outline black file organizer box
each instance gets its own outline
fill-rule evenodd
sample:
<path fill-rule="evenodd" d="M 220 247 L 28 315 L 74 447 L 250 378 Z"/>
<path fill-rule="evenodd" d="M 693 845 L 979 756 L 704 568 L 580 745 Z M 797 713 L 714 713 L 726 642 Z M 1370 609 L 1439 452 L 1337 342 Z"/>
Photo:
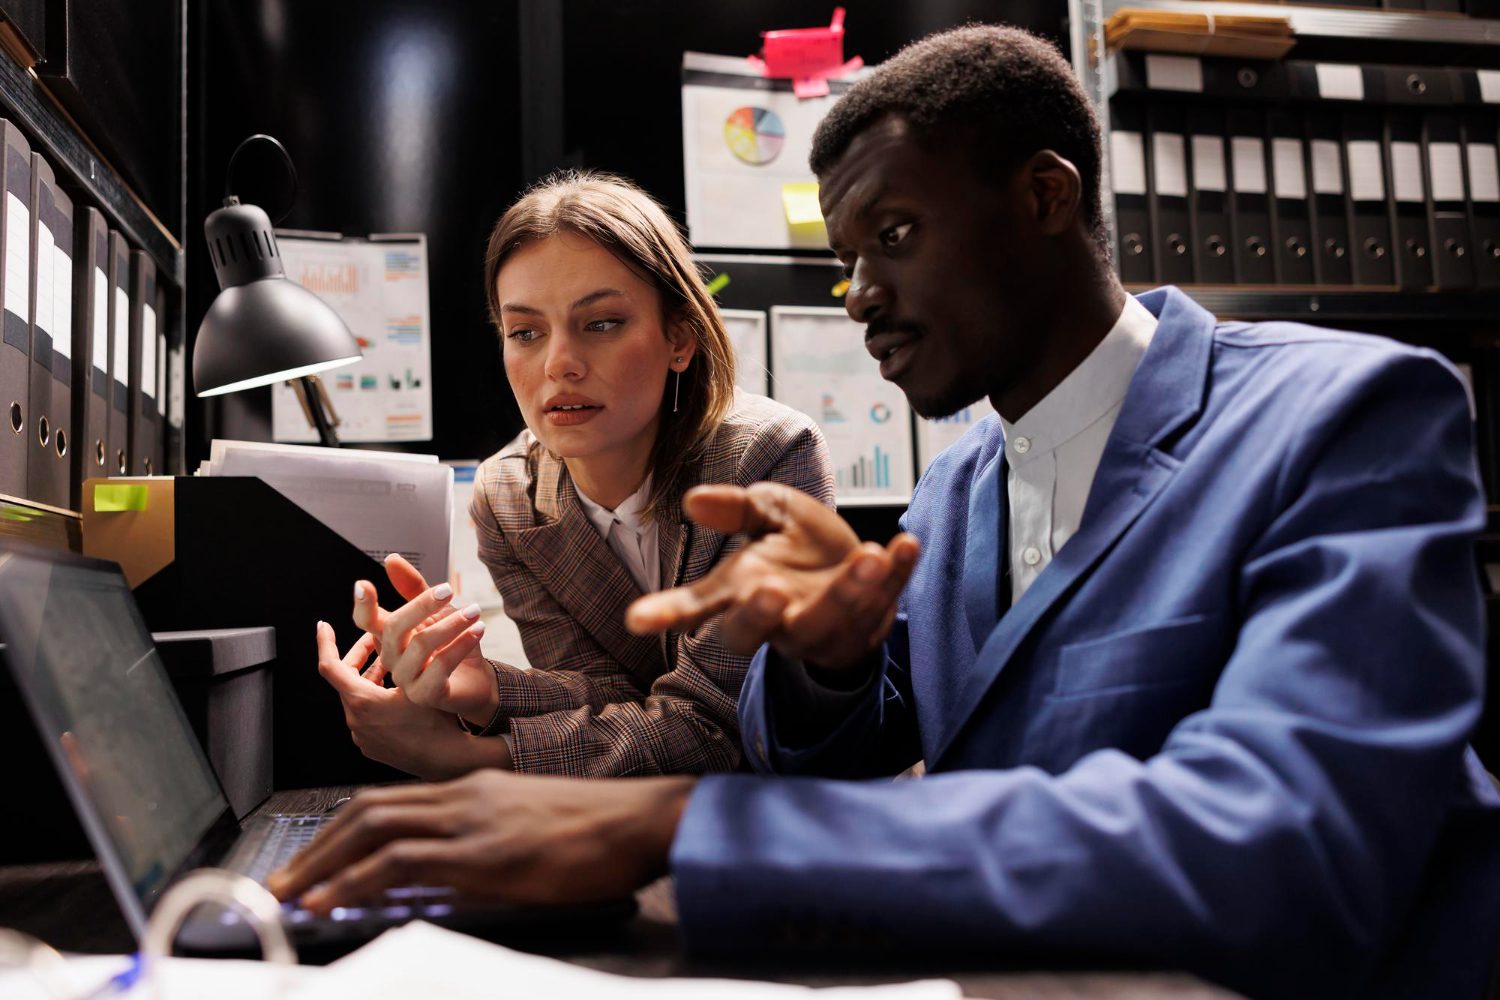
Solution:
<path fill-rule="evenodd" d="M 274 786 L 278 789 L 387 781 L 406 776 L 365 758 L 352 743 L 337 694 L 317 671 L 315 624 L 320 618 L 332 624 L 342 653 L 361 635 L 351 620 L 353 583 L 360 578 L 374 583 L 382 608 L 393 609 L 403 604 L 377 562 L 261 480 L 252 476 L 94 479 L 85 484 L 83 538 L 86 553 L 121 562 L 148 625 L 155 631 L 219 629 L 269 625 L 275 629 L 276 654 L 271 663 L 272 755 Z M 141 486 L 147 491 L 143 510 L 97 511 L 95 486 Z"/>

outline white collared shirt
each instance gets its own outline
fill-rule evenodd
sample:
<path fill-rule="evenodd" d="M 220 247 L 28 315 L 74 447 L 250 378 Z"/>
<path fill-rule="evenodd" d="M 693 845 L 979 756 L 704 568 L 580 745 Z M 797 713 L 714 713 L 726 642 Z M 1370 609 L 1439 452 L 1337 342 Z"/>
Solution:
<path fill-rule="evenodd" d="M 640 487 L 614 510 L 609 510 L 578 491 L 579 499 L 587 516 L 643 592 L 650 593 L 660 589 L 660 560 L 658 550 L 658 528 L 654 519 L 647 519 L 642 515 L 649 501 L 652 476 L 648 474 Z"/>
<path fill-rule="evenodd" d="M 1087 499 L 1106 444 L 1120 412 L 1130 381 L 1156 330 L 1158 320 L 1132 296 L 1127 296 L 1121 315 L 1097 347 L 1043 399 L 1013 424 L 1001 419 L 1006 444 L 1012 606 L 1079 528 Z"/>

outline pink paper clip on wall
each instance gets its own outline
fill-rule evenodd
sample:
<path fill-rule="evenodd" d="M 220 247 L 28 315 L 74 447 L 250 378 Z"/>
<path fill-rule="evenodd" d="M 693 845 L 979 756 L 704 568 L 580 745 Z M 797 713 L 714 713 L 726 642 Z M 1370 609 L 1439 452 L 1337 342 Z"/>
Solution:
<path fill-rule="evenodd" d="M 834 11 L 830 25 L 826 27 L 776 30 L 762 32 L 763 46 L 761 57 L 748 57 L 767 77 L 792 78 L 795 95 L 804 98 L 824 96 L 829 93 L 828 79 L 841 77 L 861 67 L 863 60 L 857 55 L 846 62 L 843 57 L 845 9 L 839 6 Z"/>

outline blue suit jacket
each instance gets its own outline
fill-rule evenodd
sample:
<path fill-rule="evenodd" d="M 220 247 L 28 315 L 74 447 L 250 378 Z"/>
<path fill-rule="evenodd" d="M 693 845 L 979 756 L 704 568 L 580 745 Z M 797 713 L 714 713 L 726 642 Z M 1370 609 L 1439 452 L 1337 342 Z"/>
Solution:
<path fill-rule="evenodd" d="M 1171 287 L 1140 297 L 1159 320 L 1100 463 L 1080 529 L 1004 616 L 994 604 L 1005 494 L 1001 427 L 992 416 L 937 459 L 920 482 L 905 520 L 924 547 L 887 647 L 881 683 L 814 746 L 785 746 L 766 689 L 766 650 L 752 663 L 739 706 L 747 755 L 760 770 L 821 777 L 771 781 L 743 775 L 706 778 L 691 797 L 671 859 L 687 943 L 696 950 L 745 952 L 772 942 L 885 944 L 919 953 L 942 949 L 1007 963 L 1082 958 L 1183 967 L 1253 994 L 1327 996 L 1358 992 L 1455 997 L 1477 994 L 1500 933 L 1500 798 L 1465 743 L 1481 709 L 1484 625 L 1472 542 L 1485 521 L 1466 402 L 1457 374 L 1432 354 L 1378 339 L 1289 324 L 1222 324 Z M 826 780 L 890 775 L 922 758 L 930 776 L 907 782 Z"/>

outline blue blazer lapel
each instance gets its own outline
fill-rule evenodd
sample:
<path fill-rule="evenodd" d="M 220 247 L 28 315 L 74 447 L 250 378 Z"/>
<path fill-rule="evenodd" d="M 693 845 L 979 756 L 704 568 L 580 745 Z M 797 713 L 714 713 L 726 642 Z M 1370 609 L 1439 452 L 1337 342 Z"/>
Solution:
<path fill-rule="evenodd" d="M 979 476 L 970 495 L 964 560 L 963 595 L 965 616 L 976 651 L 983 646 L 1004 609 L 997 607 L 997 575 L 1001 567 L 1001 560 L 1009 557 L 1004 550 L 1006 533 L 1004 526 L 1008 518 L 1008 498 L 1004 488 L 1008 465 L 1004 459 L 1003 443 L 1001 449 Z"/>
<path fill-rule="evenodd" d="M 981 578 L 987 571 L 989 608 L 994 609 L 996 558 L 1006 558 L 997 539 L 987 541 L 985 532 L 999 531 L 1000 519 L 977 505 L 986 493 L 990 504 L 1005 504 L 1000 475 L 982 474 L 971 497 L 969 532 L 992 558 L 986 563 L 973 542 L 966 556 L 964 587 L 965 609 L 979 654 L 942 722 L 928 764 L 939 762 L 1014 654 L 1045 615 L 1101 559 L 1173 477 L 1179 462 L 1157 449 L 1159 444 L 1201 412 L 1211 357 L 1214 318 L 1173 287 L 1141 295 L 1141 302 L 1160 319 L 1156 334 L 1133 379 L 1097 471 L 1079 529 L 1020 599 L 1002 615 L 979 620 Z M 995 624 L 988 630 L 979 625 L 984 619 Z M 1003 459 L 993 464 L 1003 472 Z"/>

